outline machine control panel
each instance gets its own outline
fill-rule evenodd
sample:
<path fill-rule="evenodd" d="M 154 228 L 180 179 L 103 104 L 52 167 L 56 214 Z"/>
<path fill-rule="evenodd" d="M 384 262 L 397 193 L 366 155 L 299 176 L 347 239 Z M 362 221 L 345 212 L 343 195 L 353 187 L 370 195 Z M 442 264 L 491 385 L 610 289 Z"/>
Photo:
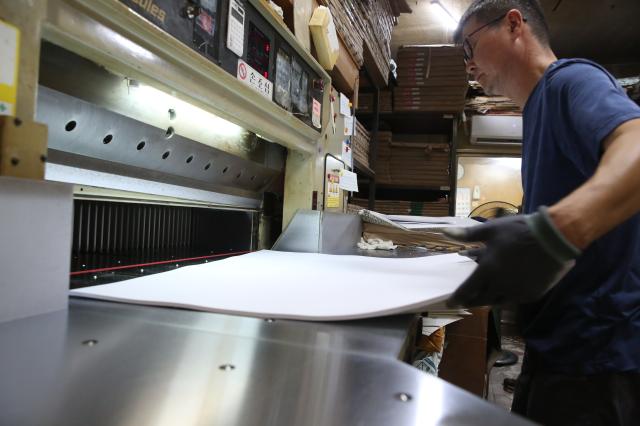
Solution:
<path fill-rule="evenodd" d="M 322 81 L 317 73 L 280 35 L 248 0 L 118 0 L 147 20 L 212 61 L 260 94 L 278 105 L 314 129 L 321 129 L 321 111 L 323 95 L 323 87 L 315 82 Z"/>

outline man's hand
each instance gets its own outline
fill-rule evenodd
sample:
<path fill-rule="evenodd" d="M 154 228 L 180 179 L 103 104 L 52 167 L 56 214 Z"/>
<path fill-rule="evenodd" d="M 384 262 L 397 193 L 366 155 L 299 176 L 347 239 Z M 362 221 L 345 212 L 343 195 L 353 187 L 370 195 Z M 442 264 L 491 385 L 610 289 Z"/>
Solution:
<path fill-rule="evenodd" d="M 536 213 L 529 215 L 522 215 L 499 218 L 471 228 L 452 228 L 444 231 L 449 237 L 466 242 L 483 242 L 485 247 L 459 253 L 476 259 L 478 266 L 474 272 L 456 291 L 447 302 L 449 306 L 463 306 L 468 307 L 509 303 L 525 303 L 532 302 L 540 298 L 564 276 L 574 264 L 574 259 L 580 255 L 580 251 L 566 240 L 555 227 L 548 214 L 546 207 L 541 207 Z"/>

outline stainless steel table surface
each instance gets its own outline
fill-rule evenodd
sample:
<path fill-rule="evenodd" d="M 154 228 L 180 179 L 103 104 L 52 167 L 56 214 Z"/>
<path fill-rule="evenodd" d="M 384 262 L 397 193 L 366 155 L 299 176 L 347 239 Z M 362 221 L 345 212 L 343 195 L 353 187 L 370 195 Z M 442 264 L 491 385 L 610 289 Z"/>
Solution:
<path fill-rule="evenodd" d="M 399 316 L 360 321 L 328 323 L 260 319 L 166 308 L 141 306 L 71 298 L 68 310 L 0 324 L 0 425 L 278 425 L 519 425 L 527 422 L 464 391 L 398 360 L 413 316 Z"/>

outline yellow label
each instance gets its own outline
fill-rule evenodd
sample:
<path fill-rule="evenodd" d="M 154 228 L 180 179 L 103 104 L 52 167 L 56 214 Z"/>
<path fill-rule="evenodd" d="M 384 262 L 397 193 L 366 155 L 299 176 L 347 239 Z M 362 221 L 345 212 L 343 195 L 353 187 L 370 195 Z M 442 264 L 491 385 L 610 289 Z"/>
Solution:
<path fill-rule="evenodd" d="M 17 90 L 20 36 L 20 32 L 17 28 L 1 20 L 0 21 L 0 115 L 15 115 L 15 109 Z"/>
<path fill-rule="evenodd" d="M 339 175 L 329 174 L 327 184 L 327 199 L 326 208 L 338 208 L 340 205 L 340 192 L 339 183 L 340 179 Z"/>

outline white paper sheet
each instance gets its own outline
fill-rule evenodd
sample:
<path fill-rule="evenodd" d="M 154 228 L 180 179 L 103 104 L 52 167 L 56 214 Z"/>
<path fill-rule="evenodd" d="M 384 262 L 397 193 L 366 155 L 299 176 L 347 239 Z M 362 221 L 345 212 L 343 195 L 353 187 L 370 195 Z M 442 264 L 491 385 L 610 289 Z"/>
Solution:
<path fill-rule="evenodd" d="M 350 136 L 353 134 L 354 124 L 354 118 L 345 116 L 343 122 L 344 120 L 344 135 L 346 136 Z"/>
<path fill-rule="evenodd" d="M 346 166 L 352 169 L 353 167 L 353 156 L 352 145 L 351 140 L 347 139 L 342 142 L 342 147 L 341 158 L 343 162 L 344 162 Z"/>
<path fill-rule="evenodd" d="M 347 191 L 358 192 L 358 187 L 357 174 L 343 169 L 340 173 L 340 180 L 339 184 L 340 188 Z"/>
<path fill-rule="evenodd" d="M 348 97 L 342 93 L 340 93 L 339 98 L 340 104 L 339 102 L 340 108 L 340 114 L 344 116 L 350 117 L 351 115 L 350 101 Z"/>
<path fill-rule="evenodd" d="M 476 264 L 468 258 L 453 254 L 416 258 L 376 258 L 361 256 L 341 256 L 321 254 L 260 251 L 211 263 L 192 266 L 121 282 L 72 290 L 70 295 L 148 305 L 167 306 L 214 312 L 270 318 L 280 318 L 310 320 L 347 320 L 403 313 L 425 311 L 427 306 L 444 300 L 475 270 Z"/>

